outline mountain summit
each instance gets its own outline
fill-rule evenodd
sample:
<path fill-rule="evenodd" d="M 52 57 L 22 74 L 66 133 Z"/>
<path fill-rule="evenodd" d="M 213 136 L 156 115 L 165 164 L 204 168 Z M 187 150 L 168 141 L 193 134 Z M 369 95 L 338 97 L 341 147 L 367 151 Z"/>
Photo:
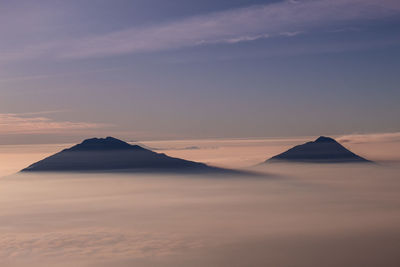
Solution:
<path fill-rule="evenodd" d="M 299 162 L 322 163 L 365 163 L 372 162 L 355 154 L 347 149 L 335 140 L 333 138 L 321 136 L 314 141 L 308 142 L 304 144 L 296 146 L 286 151 L 267 160 L 266 162 Z"/>
<path fill-rule="evenodd" d="M 133 149 L 143 149 L 139 146 L 134 146 L 127 143 L 121 140 L 111 137 L 108 137 L 104 138 L 93 138 L 84 140 L 83 142 L 67 150 L 72 151 L 91 151 L 112 150 L 121 150 L 128 149 L 126 150 Z"/>
<path fill-rule="evenodd" d="M 155 171 L 159 172 L 170 171 L 207 172 L 214 172 L 229 171 L 223 169 L 212 167 L 205 164 L 171 157 L 164 154 L 157 153 L 137 145 L 131 145 L 118 139 L 111 137 L 105 138 L 94 138 L 85 140 L 81 143 L 71 147 L 33 164 L 21 171 L 24 172 L 68 172 L 91 171 Z"/>

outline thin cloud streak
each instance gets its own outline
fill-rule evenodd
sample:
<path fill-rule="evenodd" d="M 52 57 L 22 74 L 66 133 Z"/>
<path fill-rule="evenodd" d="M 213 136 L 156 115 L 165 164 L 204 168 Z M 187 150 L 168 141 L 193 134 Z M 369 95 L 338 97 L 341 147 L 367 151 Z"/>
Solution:
<path fill-rule="evenodd" d="M 304 31 L 321 28 L 330 23 L 349 20 L 376 19 L 399 13 L 400 5 L 390 0 L 377 1 L 359 0 L 341 0 L 333 1 L 321 0 L 319 1 L 286 1 L 274 4 L 244 8 L 220 12 L 209 15 L 197 16 L 183 20 L 161 25 L 141 28 L 133 28 L 100 36 L 91 37 L 75 41 L 69 44 L 70 49 L 65 49 L 61 56 L 67 58 L 74 58 L 97 57 L 140 52 L 148 52 L 180 48 L 213 43 L 224 43 L 228 44 L 251 41 L 278 36 L 293 37 Z"/>
<path fill-rule="evenodd" d="M 28 134 L 49 133 L 53 133 L 77 131 L 92 129 L 97 129 L 111 126 L 107 124 L 84 122 L 56 121 L 46 117 L 40 116 L 31 116 L 34 115 L 39 115 L 42 113 L 27 113 L 23 114 L 5 113 L 0 113 L 0 134 Z M 54 111 L 49 112 L 43 112 L 42 114 L 54 113 Z"/>
<path fill-rule="evenodd" d="M 400 143 L 400 132 L 394 132 L 392 133 L 380 133 L 362 134 L 358 134 L 346 135 L 339 138 L 338 140 L 343 143 L 352 143 L 356 144 L 373 143 L 391 143 L 396 142 Z"/>
<path fill-rule="evenodd" d="M 106 68 L 108 69 L 89 70 L 91 71 L 74 72 L 58 73 L 52 74 L 32 75 L 19 76 L 15 77 L 10 77 L 0 78 L 0 83 L 4 83 L 17 82 L 33 80 L 49 79 L 59 77 L 66 77 L 83 75 L 99 73 L 110 72 L 114 72 L 119 71 L 125 69 L 123 68 Z"/>
<path fill-rule="evenodd" d="M 379 19 L 400 14 L 400 5 L 399 1 L 387 0 L 376 1 L 370 0 L 306 0 L 304 1 L 285 1 L 273 4 L 254 6 L 190 17 L 185 19 L 157 25 L 130 28 L 105 34 L 76 39 L 72 39 L 45 43 L 37 46 L 26 47 L 20 52 L 10 52 L 2 56 L 3 60 L 30 58 L 40 56 L 46 56 L 64 59 L 102 57 L 125 54 L 142 53 L 177 49 L 210 44 L 232 44 L 276 37 L 293 37 L 305 32 L 320 30 L 325 32 L 329 25 L 339 22 L 343 22 L 372 19 Z"/>

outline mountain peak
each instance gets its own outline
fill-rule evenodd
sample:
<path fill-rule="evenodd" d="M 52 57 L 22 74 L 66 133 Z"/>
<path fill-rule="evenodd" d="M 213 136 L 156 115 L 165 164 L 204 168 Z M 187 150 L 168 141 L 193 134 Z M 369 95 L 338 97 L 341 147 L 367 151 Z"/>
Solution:
<path fill-rule="evenodd" d="M 83 142 L 68 149 L 70 151 L 86 151 L 91 150 L 89 151 L 96 150 L 113 150 L 134 149 L 144 149 L 139 146 L 133 146 L 123 141 L 113 137 L 108 136 L 110 137 L 102 138 L 92 138 L 84 140 Z"/>
<path fill-rule="evenodd" d="M 298 145 L 280 154 L 273 157 L 266 161 L 271 162 L 282 161 L 291 162 L 301 162 L 324 163 L 328 163 L 367 162 L 371 162 L 357 155 L 350 151 L 332 138 L 323 136 L 321 136 L 314 141 L 313 141 Z"/>
<path fill-rule="evenodd" d="M 192 173 L 205 172 L 238 174 L 241 172 L 232 171 L 209 166 L 203 163 L 195 162 L 177 158 L 170 157 L 164 154 L 157 153 L 137 145 L 131 145 L 128 143 L 112 137 L 96 138 L 87 139 L 76 145 L 70 148 L 65 149 L 59 152 L 33 164 L 22 170 L 22 172 L 70 172 L 91 171 L 95 172 L 110 171 L 147 172 L 175 172 L 182 171 Z"/>
<path fill-rule="evenodd" d="M 324 136 L 321 136 L 318 138 L 313 142 L 318 143 L 337 143 L 336 140 L 335 140 L 332 138 Z"/>

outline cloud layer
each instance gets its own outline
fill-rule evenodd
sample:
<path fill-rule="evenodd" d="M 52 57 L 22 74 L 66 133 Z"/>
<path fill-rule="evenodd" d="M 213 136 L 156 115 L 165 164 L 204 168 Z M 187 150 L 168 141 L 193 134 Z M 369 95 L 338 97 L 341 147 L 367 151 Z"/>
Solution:
<path fill-rule="evenodd" d="M 104 128 L 110 125 L 96 123 L 82 122 L 60 121 L 56 121 L 46 117 L 42 116 L 37 116 L 41 113 L 18 114 L 8 113 L 0 113 L 0 134 L 27 134 L 50 133 L 55 133 L 68 131 L 68 132 L 82 130 Z"/>
<path fill-rule="evenodd" d="M 120 258 L 134 257 L 138 258 L 156 255 L 158 256 L 171 254 L 180 249 L 195 248 L 201 245 L 194 241 L 188 242 L 184 240 L 160 234 L 142 232 L 130 233 L 126 231 L 117 231 L 113 229 L 84 228 L 65 231 L 37 233 L 15 233 L 2 235 L 0 239 L 0 255 L 2 259 L 32 257 L 41 257 L 50 259 L 71 258 L 82 260 L 95 255 L 100 259 L 113 257 Z"/>
<path fill-rule="evenodd" d="M 3 60 L 29 58 L 44 55 L 60 58 L 76 58 L 99 57 L 133 53 L 150 52 L 221 43 L 232 44 L 282 36 L 291 37 L 306 32 L 317 30 L 324 30 L 328 27 L 338 23 L 361 20 L 379 19 L 400 13 L 400 2 L 392 0 L 337 0 L 333 1 L 327 0 L 312 0 L 296 1 L 290 0 L 271 4 L 247 7 L 191 17 L 161 24 L 138 27 L 133 27 L 100 35 L 88 36 L 82 38 L 51 41 L 37 45 L 32 45 L 24 47 L 23 51 L 10 51 L 1 54 Z"/>
<path fill-rule="evenodd" d="M 323 0 L 316 1 L 312 0 L 304 1 L 284 1 L 279 3 L 238 9 L 215 13 L 210 15 L 197 16 L 183 20 L 142 28 L 132 28 L 104 35 L 85 38 L 71 42 L 61 55 L 61 57 L 92 57 L 131 53 L 156 51 L 208 44 L 225 43 L 234 43 L 258 40 L 278 36 L 294 36 L 306 31 L 324 27 L 330 23 L 349 20 L 372 19 L 384 17 L 398 13 L 400 8 L 400 4 L 389 0 L 378 1 L 344 0 L 331 1 Z"/>
<path fill-rule="evenodd" d="M 263 171 L 276 174 L 273 179 L 264 178 L 222 179 L 210 176 L 169 176 L 114 174 L 30 174 L 24 174 L 0 179 L 0 265 L 9 267 L 22 266 L 40 267 L 79 266 L 169 266 L 178 267 L 221 266 L 295 266 L 299 267 L 320 266 L 340 267 L 345 266 L 378 266 L 397 267 L 400 219 L 398 215 L 400 181 L 398 177 L 399 167 L 381 168 L 377 166 L 316 166 L 311 171 L 309 166 L 287 166 L 269 166 Z"/>
<path fill-rule="evenodd" d="M 346 135 L 339 138 L 338 140 L 343 143 L 353 143 L 357 144 L 372 143 L 389 143 L 396 142 L 396 143 L 400 142 L 400 132 L 396 132 L 392 133 L 386 133 L 364 134 L 360 134 Z"/>

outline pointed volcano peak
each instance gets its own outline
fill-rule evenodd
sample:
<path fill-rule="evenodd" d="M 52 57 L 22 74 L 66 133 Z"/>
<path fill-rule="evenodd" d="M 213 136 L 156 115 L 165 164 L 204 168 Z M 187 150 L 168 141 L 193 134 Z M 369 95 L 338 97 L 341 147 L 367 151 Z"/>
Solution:
<path fill-rule="evenodd" d="M 93 138 L 84 140 L 83 142 L 67 150 L 72 151 L 78 151 L 99 150 L 97 151 L 104 150 L 114 150 L 131 149 L 135 149 L 142 148 L 139 146 L 133 146 L 121 140 L 117 139 L 113 137 L 107 137 L 105 138 Z"/>
<path fill-rule="evenodd" d="M 337 141 L 332 138 L 324 136 L 321 136 L 314 141 L 316 143 L 337 143 Z"/>
<path fill-rule="evenodd" d="M 288 162 L 296 162 L 327 163 L 366 162 L 370 162 L 370 161 L 359 156 L 350 151 L 332 138 L 323 136 L 321 136 L 314 141 L 313 141 L 298 145 L 286 151 L 267 160 L 269 162 L 285 161 Z"/>

